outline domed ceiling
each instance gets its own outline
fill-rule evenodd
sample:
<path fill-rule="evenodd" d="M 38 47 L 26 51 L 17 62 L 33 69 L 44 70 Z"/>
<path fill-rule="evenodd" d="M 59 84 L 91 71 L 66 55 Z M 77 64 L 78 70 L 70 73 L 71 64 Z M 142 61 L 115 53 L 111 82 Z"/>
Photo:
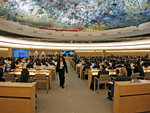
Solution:
<path fill-rule="evenodd" d="M 71 31 L 69 32 L 78 31 L 88 32 L 93 31 L 100 31 L 114 29 L 127 27 L 132 26 L 138 26 L 143 23 L 148 22 L 150 21 L 150 0 L 0 0 L 0 18 L 13 21 L 14 22 L 18 22 L 21 24 L 42 29 L 52 30 L 59 31 Z"/>

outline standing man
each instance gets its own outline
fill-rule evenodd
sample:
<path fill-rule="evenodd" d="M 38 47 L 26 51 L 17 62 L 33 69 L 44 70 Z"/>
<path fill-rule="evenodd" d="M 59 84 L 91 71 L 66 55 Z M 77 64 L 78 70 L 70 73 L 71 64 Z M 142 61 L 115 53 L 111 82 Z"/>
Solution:
<path fill-rule="evenodd" d="M 57 64 L 56 70 L 57 74 L 59 73 L 60 87 L 64 88 L 65 78 L 65 70 L 67 74 L 68 72 L 67 65 L 65 60 L 63 56 L 60 56 L 59 60 Z"/>

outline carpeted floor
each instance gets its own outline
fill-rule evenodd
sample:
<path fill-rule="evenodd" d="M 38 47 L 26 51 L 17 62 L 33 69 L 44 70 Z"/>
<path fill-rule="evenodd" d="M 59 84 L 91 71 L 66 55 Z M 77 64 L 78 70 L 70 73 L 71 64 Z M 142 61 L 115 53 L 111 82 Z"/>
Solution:
<path fill-rule="evenodd" d="M 66 80 L 65 87 L 63 90 L 60 86 L 59 88 L 59 80 L 58 75 L 57 75 L 55 80 L 52 85 L 52 90 L 51 88 L 48 94 L 46 94 L 46 89 L 40 89 L 38 90 L 37 107 L 37 112 L 35 113 L 112 113 L 113 111 L 113 102 L 108 100 L 107 97 L 107 92 L 104 90 L 100 90 L 100 94 L 98 94 L 94 91 L 89 90 L 88 87 L 88 80 L 84 81 L 78 78 L 75 72 L 75 70 L 73 70 L 69 63 L 67 64 L 69 73 L 67 74 L 66 75 Z"/>

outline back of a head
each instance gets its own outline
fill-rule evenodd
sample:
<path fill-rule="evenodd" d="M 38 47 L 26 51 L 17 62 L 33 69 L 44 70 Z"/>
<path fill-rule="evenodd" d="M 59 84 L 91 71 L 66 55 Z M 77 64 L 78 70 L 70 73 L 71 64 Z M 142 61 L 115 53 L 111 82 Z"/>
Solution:
<path fill-rule="evenodd" d="M 122 67 L 121 70 L 122 74 L 127 75 L 127 71 L 125 67 Z"/>
<path fill-rule="evenodd" d="M 21 73 L 20 82 L 28 82 L 29 76 L 29 71 L 27 69 L 23 69 Z"/>
<path fill-rule="evenodd" d="M 136 63 L 139 67 L 140 63 L 138 60 Z"/>

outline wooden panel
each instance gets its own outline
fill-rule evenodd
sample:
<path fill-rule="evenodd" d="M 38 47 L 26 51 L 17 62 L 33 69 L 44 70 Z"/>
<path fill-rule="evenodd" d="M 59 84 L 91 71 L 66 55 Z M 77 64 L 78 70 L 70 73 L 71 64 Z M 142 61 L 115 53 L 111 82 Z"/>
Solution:
<path fill-rule="evenodd" d="M 150 111 L 150 95 L 141 95 L 139 96 L 135 96 L 121 97 L 120 100 L 121 105 L 120 103 L 120 109 L 119 107 L 120 111 L 119 113 L 134 113 L 139 112 Z M 134 104 L 129 104 L 129 103 L 133 103 Z"/>
<path fill-rule="evenodd" d="M 7 96 L 20 97 L 31 97 L 31 93 L 30 95 L 31 91 L 30 93 L 30 88 L 24 88 L 10 87 L 0 87 L 0 92 L 1 90 L 0 95 L 1 96 Z"/>
<path fill-rule="evenodd" d="M 0 107 L 0 113 L 31 113 L 30 110 L 30 100 L 26 99 L 20 99 L 6 98 L 0 98 L 0 104 L 1 102 Z"/>
<path fill-rule="evenodd" d="M 8 50 L 0 50 L 0 56 L 7 57 L 8 57 Z"/>
<path fill-rule="evenodd" d="M 31 94 L 31 102 L 30 107 L 31 105 L 30 109 L 31 107 L 31 113 L 35 113 L 35 106 L 36 102 L 35 97 L 35 93 L 37 93 L 35 90 L 35 86 L 34 84 L 33 88 L 30 88 Z"/>
<path fill-rule="evenodd" d="M 150 93 L 150 84 L 142 84 L 138 85 L 134 84 L 132 86 L 132 84 L 129 86 L 121 86 L 120 89 L 120 95 L 129 95 L 142 94 Z M 131 86 L 133 87 L 130 87 Z M 145 89 L 146 89 L 146 90 L 145 91 Z"/>

